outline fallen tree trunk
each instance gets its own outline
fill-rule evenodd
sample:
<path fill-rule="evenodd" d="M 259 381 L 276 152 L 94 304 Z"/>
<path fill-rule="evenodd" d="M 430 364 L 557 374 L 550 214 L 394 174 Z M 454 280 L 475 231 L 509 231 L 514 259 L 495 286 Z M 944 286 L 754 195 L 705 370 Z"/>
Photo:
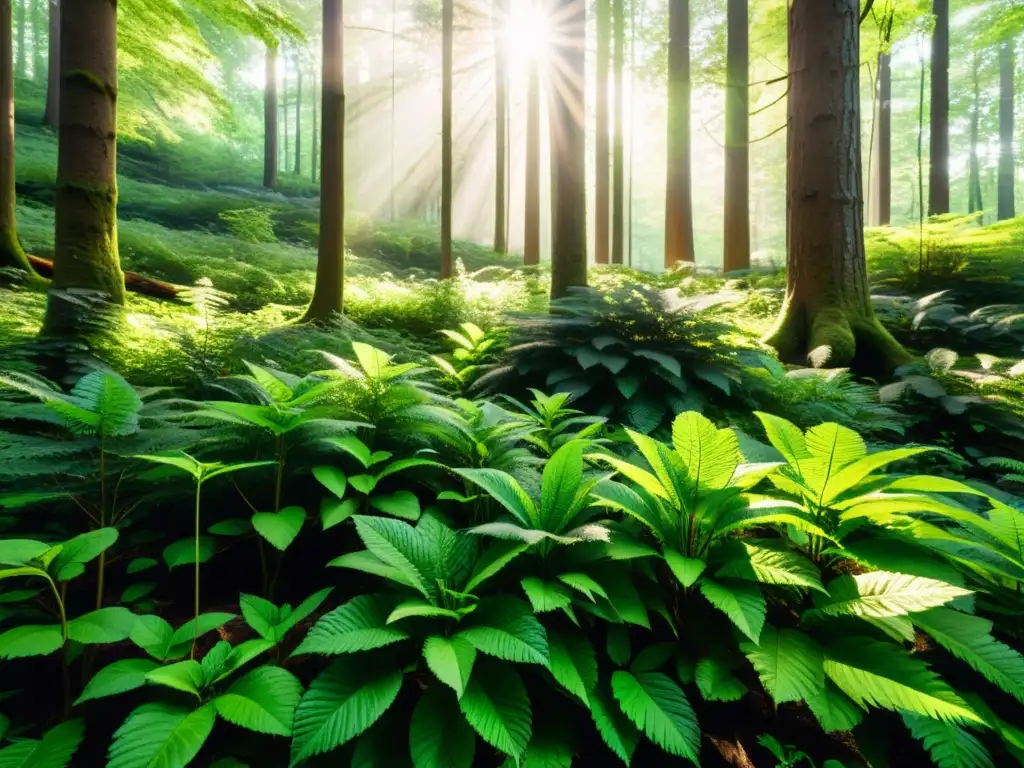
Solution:
<path fill-rule="evenodd" d="M 179 288 L 172 284 L 135 273 L 124 271 L 125 288 L 129 291 L 157 299 L 168 300 L 174 300 L 179 298 Z M 33 269 L 41 276 L 47 278 L 53 277 L 53 260 L 28 255 L 29 262 Z"/>

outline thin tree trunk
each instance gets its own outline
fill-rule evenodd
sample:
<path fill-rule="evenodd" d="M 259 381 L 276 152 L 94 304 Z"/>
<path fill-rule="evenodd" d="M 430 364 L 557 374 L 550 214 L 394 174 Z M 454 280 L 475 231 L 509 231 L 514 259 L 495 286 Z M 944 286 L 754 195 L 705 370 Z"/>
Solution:
<path fill-rule="evenodd" d="M 302 124 L 301 119 L 302 97 L 302 66 L 299 57 L 299 52 L 297 49 L 296 54 L 296 84 L 295 107 L 295 144 L 294 175 L 301 176 L 302 170 L 301 158 L 302 152 Z"/>
<path fill-rule="evenodd" d="M 60 0 L 49 0 L 48 7 L 49 32 L 48 37 L 47 86 L 47 94 L 43 120 L 44 125 L 56 129 L 59 123 L 59 102 L 60 80 L 59 76 L 60 40 Z"/>
<path fill-rule="evenodd" d="M 878 104 L 877 145 L 875 156 L 875 197 L 876 225 L 881 226 L 889 226 L 891 222 L 891 171 L 892 149 L 892 83 L 890 57 L 890 53 L 880 53 L 878 63 Z"/>
<path fill-rule="evenodd" d="M 316 280 L 312 301 L 304 317 L 304 321 L 321 321 L 343 312 L 344 303 L 345 140 L 344 33 L 343 0 L 323 0 L 322 64 L 322 148 L 320 232 Z"/>
<path fill-rule="evenodd" d="M 314 65 L 312 73 L 312 130 L 311 153 L 311 181 L 316 184 L 318 176 L 318 148 L 319 144 L 318 129 L 318 106 L 317 108 L 318 94 L 316 69 Z"/>
<path fill-rule="evenodd" d="M 15 61 L 15 74 L 16 78 L 21 79 L 26 76 L 26 65 L 27 61 L 26 48 L 26 5 L 29 0 L 14 0 L 17 5 L 16 9 L 17 27 L 17 55 Z"/>
<path fill-rule="evenodd" d="M 390 134 L 390 180 L 389 203 L 389 217 L 391 221 L 395 221 L 397 217 L 397 205 L 398 191 L 396 159 L 397 149 L 397 90 L 396 85 L 397 63 L 397 0 L 392 0 L 391 11 L 391 53 Z"/>
<path fill-rule="evenodd" d="M 787 362 L 804 363 L 809 359 L 820 364 L 827 355 L 830 366 L 851 366 L 865 372 L 890 372 L 892 366 L 910 358 L 875 319 L 868 289 L 863 233 L 863 207 L 859 73 L 859 0 L 791 0 L 789 11 L 788 177 L 787 182 L 788 237 L 787 294 L 781 316 L 768 341 L 779 350 L 780 357 Z"/>
<path fill-rule="evenodd" d="M 727 11 L 727 53 L 725 199 L 723 269 L 725 273 L 750 268 L 749 158 L 749 25 L 747 0 L 729 0 Z"/>
<path fill-rule="evenodd" d="M 265 67 L 264 109 L 264 187 L 271 189 L 277 186 L 278 160 L 278 118 L 277 73 L 278 45 L 269 43 L 266 50 Z"/>
<path fill-rule="evenodd" d="M 492 15 L 495 51 L 495 183 L 495 222 L 493 244 L 494 252 L 507 253 L 506 222 L 507 192 L 507 136 L 508 84 L 506 42 L 502 34 L 503 25 L 508 14 L 508 0 L 494 0 Z"/>
<path fill-rule="evenodd" d="M 609 77 L 611 53 L 611 0 L 597 0 L 596 7 L 597 40 L 596 63 L 596 125 L 595 158 L 595 263 L 604 264 L 609 263 L 610 247 L 609 237 L 610 229 L 610 195 L 611 169 L 610 162 Z"/>
<path fill-rule="evenodd" d="M 664 264 L 667 269 L 679 262 L 693 263 L 695 259 L 693 227 L 690 119 L 691 98 L 690 47 L 690 0 L 669 0 L 668 107 L 668 145 L 666 207 L 666 226 Z"/>
<path fill-rule="evenodd" d="M 282 80 L 281 89 L 281 104 L 280 119 L 282 124 L 283 136 L 283 150 L 281 158 L 281 170 L 285 172 L 289 171 L 289 112 L 288 89 L 288 57 L 286 49 L 281 56 L 281 76 Z"/>
<path fill-rule="evenodd" d="M 442 157 L 441 228 L 441 279 L 450 279 L 453 275 L 452 252 L 453 153 L 453 48 L 454 26 L 454 0 L 442 0 Z"/>
<path fill-rule="evenodd" d="M 1014 125 L 1014 99 L 1015 95 L 1014 76 L 1014 60 L 1013 39 L 1003 41 L 1000 50 L 1000 100 L 999 113 L 1000 135 L 1000 148 L 998 182 L 998 220 L 1005 220 L 1015 217 L 1015 167 L 1013 141 Z"/>
<path fill-rule="evenodd" d="M 926 61 L 925 61 L 922 41 L 919 50 L 920 65 L 919 88 L 918 130 L 917 139 L 917 157 L 918 179 L 917 189 L 918 211 L 919 245 L 919 280 L 924 273 L 924 222 L 925 218 L 924 159 L 923 145 L 924 139 L 924 107 L 926 72 Z"/>
<path fill-rule="evenodd" d="M 615 101 L 613 150 L 612 231 L 611 259 L 613 264 L 624 264 L 626 224 L 625 173 L 625 136 L 624 125 L 625 103 L 624 80 L 625 54 L 625 0 L 613 0 L 614 28 L 614 95 Z"/>
<path fill-rule="evenodd" d="M 950 40 L 949 23 L 949 0 L 933 0 L 933 12 L 936 20 L 932 38 L 931 77 L 930 164 L 929 215 L 949 214 L 950 208 L 949 153 L 949 44 Z"/>
<path fill-rule="evenodd" d="M 31 0 L 32 40 L 32 82 L 38 82 L 44 67 L 43 49 L 44 29 L 47 25 L 45 7 L 49 0 Z"/>
<path fill-rule="evenodd" d="M 527 95 L 525 193 L 524 265 L 536 265 L 540 263 L 540 204 L 541 120 L 540 85 L 538 62 L 532 60 L 529 64 Z"/>
<path fill-rule="evenodd" d="M 983 205 L 980 172 L 980 163 L 977 150 L 979 138 L 980 102 L 980 59 L 976 51 L 973 57 L 972 77 L 973 87 L 973 100 L 970 121 L 969 177 L 968 212 L 972 214 L 983 210 Z"/>
<path fill-rule="evenodd" d="M 118 257 L 117 226 L 116 132 L 117 125 L 117 0 L 75 0 L 62 8 L 61 99 L 55 213 L 54 273 L 43 328 L 49 334 L 74 334 L 83 328 L 63 295 L 63 291 L 84 289 L 97 292 L 114 305 L 124 304 L 125 284 Z"/>

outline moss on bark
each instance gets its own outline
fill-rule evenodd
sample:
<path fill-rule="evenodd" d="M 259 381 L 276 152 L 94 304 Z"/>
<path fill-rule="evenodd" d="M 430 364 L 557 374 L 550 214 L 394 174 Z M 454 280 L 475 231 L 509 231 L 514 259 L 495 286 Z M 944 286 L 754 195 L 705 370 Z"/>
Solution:
<path fill-rule="evenodd" d="M 0 270 L 14 270 L 25 273 L 25 277 L 19 280 L 14 280 L 21 284 L 34 289 L 43 289 L 48 285 L 48 281 L 36 273 L 30 264 L 27 256 L 21 244 L 14 225 L 11 224 L 0 229 Z M 0 271 L 0 284 L 6 282 L 4 274 Z"/>

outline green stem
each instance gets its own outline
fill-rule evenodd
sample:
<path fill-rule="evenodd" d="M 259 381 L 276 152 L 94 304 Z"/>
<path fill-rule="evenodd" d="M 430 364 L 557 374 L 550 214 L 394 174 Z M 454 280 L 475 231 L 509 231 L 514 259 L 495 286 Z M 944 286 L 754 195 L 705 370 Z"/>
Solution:
<path fill-rule="evenodd" d="M 195 558 L 194 567 L 194 631 L 190 654 L 190 658 L 195 659 L 196 643 L 198 636 L 200 608 L 200 504 L 202 479 L 197 479 L 196 486 L 194 520 L 194 554 Z"/>
<path fill-rule="evenodd" d="M 67 621 L 64 602 L 58 589 L 55 583 L 47 575 L 47 580 L 51 587 L 58 608 L 61 626 L 62 638 L 63 643 L 67 643 L 68 637 Z"/>
<path fill-rule="evenodd" d="M 106 483 L 105 478 L 106 470 L 105 447 L 105 439 L 102 432 L 102 425 L 101 423 L 99 464 L 100 484 L 100 517 L 99 522 L 100 528 L 106 527 Z M 105 576 L 106 554 L 105 550 L 100 553 L 98 564 L 98 577 L 96 590 L 95 605 L 96 610 L 102 609 L 105 585 Z"/>

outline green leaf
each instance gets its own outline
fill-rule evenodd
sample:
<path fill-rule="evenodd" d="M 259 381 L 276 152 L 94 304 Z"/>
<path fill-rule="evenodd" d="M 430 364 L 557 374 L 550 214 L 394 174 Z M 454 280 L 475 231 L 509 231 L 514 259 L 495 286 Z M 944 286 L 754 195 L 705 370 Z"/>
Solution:
<path fill-rule="evenodd" d="M 506 754 L 518 759 L 524 754 L 532 732 L 530 702 L 521 679 L 511 666 L 482 659 L 475 667 L 465 692 L 459 702 L 460 708 L 470 725 L 485 741 Z"/>
<path fill-rule="evenodd" d="M 774 448 L 776 448 L 789 463 L 798 466 L 801 460 L 811 458 L 811 454 L 807 447 L 804 435 L 800 429 L 784 419 L 767 413 L 755 412 L 755 416 L 760 420 L 765 429 L 767 437 Z"/>
<path fill-rule="evenodd" d="M 305 521 L 306 517 L 304 509 L 298 506 L 290 506 L 283 509 L 278 514 L 260 512 L 252 515 L 252 523 L 257 532 L 274 547 L 283 552 L 288 548 L 297 536 Z"/>
<path fill-rule="evenodd" d="M 592 717 L 605 744 L 628 766 L 640 738 L 640 734 L 622 712 L 604 683 L 593 691 L 590 697 L 590 708 Z"/>
<path fill-rule="evenodd" d="M 830 682 L 826 682 L 821 691 L 807 697 L 807 704 L 824 731 L 828 733 L 839 731 L 850 731 L 860 723 L 863 717 L 863 711 Z"/>
<path fill-rule="evenodd" d="M 95 674 L 86 686 L 80 697 L 75 702 L 76 706 L 86 701 L 119 694 L 139 688 L 147 683 L 146 675 L 158 667 L 157 663 L 149 659 L 125 659 L 108 665 Z"/>
<path fill-rule="evenodd" d="M 386 624 L 391 624 L 405 618 L 412 617 L 444 617 L 459 620 L 463 615 L 456 611 L 436 606 L 421 598 L 414 598 L 398 604 L 387 617 Z"/>
<path fill-rule="evenodd" d="M 370 506 L 385 514 L 411 521 L 417 521 L 421 514 L 421 507 L 417 496 L 409 491 L 400 490 L 393 493 L 376 495 L 370 498 Z"/>
<path fill-rule="evenodd" d="M 42 555 L 50 549 L 50 545 L 38 541 L 23 539 L 7 539 L 0 542 L 0 565 L 20 566 L 25 565 Z"/>
<path fill-rule="evenodd" d="M 318 466 L 311 469 L 316 480 L 339 499 L 343 499 L 347 488 L 347 479 L 345 474 L 335 467 L 327 466 Z"/>
<path fill-rule="evenodd" d="M 620 670 L 613 673 L 611 680 L 612 690 L 624 714 L 653 742 L 671 754 L 688 759 L 699 764 L 700 734 L 695 714 L 679 686 L 662 673 L 648 672 L 635 675 L 626 671 Z"/>
<path fill-rule="evenodd" d="M 402 683 L 402 673 L 399 669 L 378 663 L 368 663 L 363 657 L 345 657 L 336 661 L 314 680 L 298 705 L 294 716 L 291 765 L 339 747 L 365 731 L 387 711 L 397 696 Z"/>
<path fill-rule="evenodd" d="M 688 479 L 693 488 L 694 495 L 699 496 L 709 490 L 721 489 L 730 481 L 741 458 L 736 435 L 731 429 L 719 429 L 706 417 L 694 411 L 678 414 L 673 422 L 672 437 L 676 452 L 686 466 Z"/>
<path fill-rule="evenodd" d="M 294 396 L 291 387 L 275 375 L 272 371 L 247 361 L 243 361 L 258 386 L 264 390 L 276 403 L 283 403 L 292 400 Z"/>
<path fill-rule="evenodd" d="M 238 726 L 261 733 L 285 736 L 291 736 L 293 718 L 302 694 L 302 684 L 289 672 L 279 667 L 263 666 L 253 670 L 233 683 L 226 692 L 215 698 L 212 702 L 220 716 Z"/>
<path fill-rule="evenodd" d="M 41 740 L 29 740 L 19 741 L 4 749 L 0 749 L 0 768 L 64 768 L 70 765 L 73 757 L 84 737 L 85 729 L 82 720 L 77 719 L 65 722 L 53 727 L 44 734 Z"/>
<path fill-rule="evenodd" d="M 465 586 L 465 591 L 471 593 L 482 583 L 499 572 L 510 562 L 527 549 L 528 545 L 517 542 L 500 541 L 490 545 L 484 550 L 478 558 L 471 575 Z"/>
<path fill-rule="evenodd" d="M 163 558 L 168 568 L 173 569 L 180 566 L 196 563 L 195 550 L 195 539 L 190 537 L 178 540 L 167 546 L 163 552 Z M 204 563 L 211 559 L 216 551 L 216 544 L 213 538 L 205 536 L 199 536 L 199 562 Z"/>
<path fill-rule="evenodd" d="M 666 371 L 677 377 L 682 377 L 682 368 L 679 360 L 666 354 L 652 350 L 642 349 L 637 350 L 633 350 L 633 354 L 638 357 L 648 359 L 657 363 Z"/>
<path fill-rule="evenodd" d="M 538 515 L 535 505 L 520 485 L 511 475 L 497 469 L 454 469 L 455 472 L 465 479 L 479 486 L 506 509 L 524 526 L 533 527 L 538 523 Z"/>
<path fill-rule="evenodd" d="M 208 529 L 208 533 L 216 535 L 227 536 L 240 536 L 245 534 L 252 530 L 252 525 L 251 520 L 242 518 L 228 518 L 212 525 Z"/>
<path fill-rule="evenodd" d="M 325 498 L 321 504 L 321 519 L 323 527 L 325 531 L 343 522 L 357 512 L 359 508 L 359 501 L 353 497 L 343 501 L 335 499 Z"/>
<path fill-rule="evenodd" d="M 69 639 L 85 644 L 102 644 L 119 642 L 129 638 L 135 626 L 136 617 L 128 608 L 118 607 L 109 607 L 97 610 L 74 619 L 68 623 L 68 635 Z"/>
<path fill-rule="evenodd" d="M 528 598 L 535 613 L 540 613 L 563 609 L 569 606 L 572 601 L 569 591 L 556 582 L 542 580 L 535 577 L 529 577 L 522 580 L 521 584 Z"/>
<path fill-rule="evenodd" d="M 106 527 L 76 536 L 62 545 L 60 551 L 50 565 L 50 572 L 56 574 L 57 579 L 63 581 L 77 575 L 76 571 L 81 571 L 75 566 L 83 566 L 90 562 L 114 544 L 118 538 L 118 533 L 117 529 Z"/>
<path fill-rule="evenodd" d="M 759 543 L 751 541 L 734 541 L 726 551 L 731 555 L 716 572 L 716 577 L 725 578 L 738 578 L 756 581 L 767 584 L 802 587 L 824 593 L 818 570 L 811 561 L 785 549 L 766 543 Z"/>
<path fill-rule="evenodd" d="M 158 616 L 152 615 L 136 616 L 135 625 L 130 636 L 132 642 L 158 660 L 163 660 L 167 658 L 171 648 L 174 631 L 170 624 Z"/>
<path fill-rule="evenodd" d="M 427 579 L 429 576 L 428 567 L 432 562 L 432 552 L 429 544 L 419 530 L 399 520 L 362 516 L 353 516 L 357 531 L 367 549 L 381 561 L 401 574 L 402 578 L 429 600 L 432 595 Z"/>
<path fill-rule="evenodd" d="M 366 474 L 352 475 L 348 479 L 349 484 L 359 492 L 364 495 L 368 495 L 373 491 L 377 484 L 377 480 L 374 476 Z"/>
<path fill-rule="evenodd" d="M 972 594 L 968 590 L 927 578 L 877 571 L 864 574 L 840 576 L 828 584 L 828 597 L 816 601 L 816 610 L 829 615 L 850 615 L 864 617 L 882 618 L 907 615 L 943 605 L 958 597 Z"/>
<path fill-rule="evenodd" d="M 801 631 L 789 629 L 778 630 L 767 623 L 763 628 L 759 644 L 743 642 L 740 649 L 745 653 L 759 675 L 762 683 L 777 704 L 793 701 L 806 700 L 822 691 L 825 685 L 824 672 L 824 656 L 821 648 L 815 640 Z"/>
<path fill-rule="evenodd" d="M 688 588 L 694 584 L 704 571 L 706 567 L 706 563 L 703 559 L 689 558 L 674 550 L 665 550 L 664 557 L 672 572 L 683 586 Z"/>
<path fill-rule="evenodd" d="M 267 639 L 276 638 L 275 629 L 281 618 L 279 609 L 269 601 L 255 595 L 241 594 L 240 599 L 240 609 L 245 620 L 253 630 L 262 637 Z"/>
<path fill-rule="evenodd" d="M 566 631 L 549 631 L 548 638 L 550 657 L 550 668 L 555 680 L 567 690 L 582 700 L 585 705 L 590 705 L 589 694 L 597 686 L 598 670 L 596 652 L 582 633 Z"/>
<path fill-rule="evenodd" d="M 936 720 L 908 713 L 902 713 L 903 720 L 915 738 L 923 742 L 937 768 L 993 768 L 992 758 L 985 746 L 973 735 L 963 728 L 954 723 Z"/>
<path fill-rule="evenodd" d="M 205 686 L 206 676 L 200 663 L 190 659 L 154 669 L 145 675 L 148 682 L 193 694 L 199 699 L 201 689 Z"/>
<path fill-rule="evenodd" d="M 623 667 L 627 665 L 631 659 L 632 653 L 631 643 L 628 628 L 623 625 L 609 624 L 607 627 L 607 653 L 609 658 L 616 664 Z"/>
<path fill-rule="evenodd" d="M 542 477 L 540 521 L 540 527 L 547 531 L 554 533 L 560 532 L 573 516 L 576 497 L 582 481 L 583 465 L 583 452 L 586 446 L 586 442 L 573 440 L 560 447 L 545 464 Z"/>
<path fill-rule="evenodd" d="M 667 663 L 678 649 L 676 643 L 668 642 L 662 643 L 656 643 L 645 648 L 637 654 L 636 658 L 630 665 L 630 671 L 635 674 L 643 672 L 656 671 Z"/>
<path fill-rule="evenodd" d="M 434 634 L 426 639 L 423 649 L 423 655 L 428 667 L 441 682 L 453 689 L 460 699 L 464 693 L 476 659 L 477 651 L 470 642 L 457 636 L 449 638 Z"/>
<path fill-rule="evenodd" d="M 426 691 L 413 711 L 409 733 L 412 759 L 414 768 L 472 768 L 475 751 L 475 734 L 462 715 L 449 690 L 435 684 Z"/>
<path fill-rule="evenodd" d="M 735 677 L 727 663 L 716 657 L 712 656 L 704 658 L 697 662 L 695 669 L 695 680 L 702 697 L 707 701 L 733 702 L 742 698 L 747 692 L 747 687 Z"/>
<path fill-rule="evenodd" d="M 727 585 L 720 582 L 713 582 L 705 579 L 700 582 L 701 592 L 711 604 L 726 614 L 737 628 L 755 643 L 758 643 L 766 612 L 766 601 L 757 586 L 733 582 Z"/>
<path fill-rule="evenodd" d="M 114 735 L 114 740 L 110 748 L 107 768 L 185 768 L 199 752 L 212 731 L 216 717 L 214 708 L 210 704 L 194 710 L 179 706 L 161 703 L 146 703 L 134 710 Z"/>
<path fill-rule="evenodd" d="M 149 558 L 134 558 L 127 567 L 126 573 L 130 575 L 144 571 L 156 566 L 158 563 L 155 559 Z"/>
<path fill-rule="evenodd" d="M 594 595 L 608 599 L 605 590 L 593 578 L 585 573 L 564 573 L 559 575 L 558 579 L 572 588 L 585 595 L 591 602 L 595 601 Z"/>
<path fill-rule="evenodd" d="M 476 610 L 463 622 L 463 628 L 456 636 L 469 642 L 481 652 L 508 661 L 548 665 L 548 644 L 545 630 L 527 605 L 518 599 L 507 597 L 497 597 L 481 602 Z"/>
<path fill-rule="evenodd" d="M 365 468 L 369 467 L 371 460 L 371 452 L 364 442 L 354 435 L 343 435 L 336 437 L 329 438 L 324 441 L 342 450 L 354 458 Z"/>
<path fill-rule="evenodd" d="M 293 654 L 315 653 L 333 655 L 352 653 L 383 647 L 410 637 L 405 632 L 387 624 L 387 618 L 392 608 L 390 599 L 377 595 L 360 595 L 336 609 L 322 616 Z"/>
<path fill-rule="evenodd" d="M 186 622 L 173 633 L 168 656 L 172 658 L 179 657 L 187 653 L 194 637 L 198 637 L 220 627 L 236 618 L 232 613 L 211 612 L 206 614 L 200 614 L 197 628 L 197 623 L 194 619 Z"/>
<path fill-rule="evenodd" d="M 49 655 L 63 646 L 64 642 L 60 625 L 22 625 L 3 632 L 0 636 L 0 660 Z"/>

